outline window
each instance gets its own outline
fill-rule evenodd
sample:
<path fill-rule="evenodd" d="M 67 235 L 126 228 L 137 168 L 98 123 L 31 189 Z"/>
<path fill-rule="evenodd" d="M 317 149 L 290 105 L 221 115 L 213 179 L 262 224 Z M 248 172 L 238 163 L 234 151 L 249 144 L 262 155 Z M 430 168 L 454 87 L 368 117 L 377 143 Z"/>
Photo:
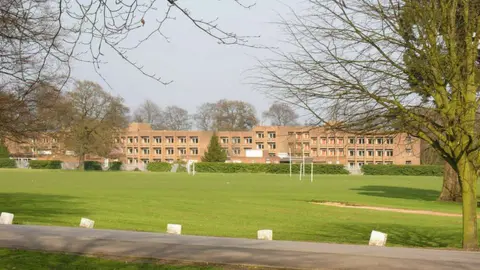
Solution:
<path fill-rule="evenodd" d="M 307 139 L 310 137 L 310 134 L 308 133 L 304 133 L 303 136 L 306 140 Z"/>
<path fill-rule="evenodd" d="M 168 155 L 173 155 L 174 153 L 174 149 L 172 148 L 166 148 L 167 154 Z"/>
<path fill-rule="evenodd" d="M 160 144 L 162 142 L 161 137 L 154 137 L 154 139 L 155 143 Z"/>
<path fill-rule="evenodd" d="M 393 156 L 393 150 L 386 150 L 385 152 L 386 156 L 391 157 Z"/>
<path fill-rule="evenodd" d="M 221 137 L 221 143 L 224 144 L 228 144 L 228 137 Z"/>
<path fill-rule="evenodd" d="M 302 135 L 302 133 L 296 133 L 295 135 L 296 139 L 301 139 Z"/>
<path fill-rule="evenodd" d="M 344 142 L 344 138 L 338 138 L 338 144 L 343 144 Z"/>
<path fill-rule="evenodd" d="M 136 158 L 132 160 L 134 161 L 133 162 L 134 164 L 138 164 L 138 159 Z"/>
<path fill-rule="evenodd" d="M 160 159 L 153 159 L 154 162 L 162 162 L 162 160 Z"/>
<path fill-rule="evenodd" d="M 368 144 L 374 144 L 374 138 L 370 138 L 372 137 L 368 138 Z"/>
<path fill-rule="evenodd" d="M 353 137 L 349 137 L 349 143 L 351 144 L 355 144 L 355 138 Z"/>
<path fill-rule="evenodd" d="M 127 153 L 129 154 L 133 154 L 133 148 L 127 148 Z"/>
<path fill-rule="evenodd" d="M 320 152 L 321 157 L 322 156 L 326 156 L 327 154 L 327 149 L 321 149 Z"/>
<path fill-rule="evenodd" d="M 358 144 L 365 144 L 365 138 L 361 137 L 363 138 L 358 138 Z"/>
<path fill-rule="evenodd" d="M 374 150 L 367 150 L 367 152 L 369 157 L 373 157 L 374 155 Z"/>
<path fill-rule="evenodd" d="M 235 144 L 240 144 L 240 137 L 232 137 L 232 143 Z"/>
<path fill-rule="evenodd" d="M 355 150 L 351 149 L 349 149 L 349 156 L 355 156 Z"/>
<path fill-rule="evenodd" d="M 138 154 L 138 148 L 134 148 L 134 153 L 137 154 Z"/>
<path fill-rule="evenodd" d="M 333 149 L 329 149 L 329 156 L 335 156 L 335 150 Z"/>
<path fill-rule="evenodd" d="M 269 149 L 276 149 L 276 143 L 268 143 Z"/>
<path fill-rule="evenodd" d="M 198 155 L 198 148 L 191 148 L 190 150 L 190 154 L 193 155 Z"/>
<path fill-rule="evenodd" d="M 379 161 L 375 162 L 376 165 L 383 165 L 383 162 Z"/>
<path fill-rule="evenodd" d="M 262 143 L 257 143 L 257 149 L 264 149 L 264 144 Z"/>
<path fill-rule="evenodd" d="M 338 149 L 337 150 L 338 156 L 344 156 L 344 149 L 340 148 Z"/>
<path fill-rule="evenodd" d="M 393 144 L 394 142 L 394 138 L 392 137 L 388 137 L 386 140 L 386 144 Z"/>
<path fill-rule="evenodd" d="M 294 132 L 288 132 L 289 137 L 290 136 L 293 136 L 294 134 Z"/>
<path fill-rule="evenodd" d="M 199 142 L 199 141 L 198 137 L 194 136 L 192 136 L 191 138 L 190 136 L 191 143 L 194 144 L 198 144 Z"/>
<path fill-rule="evenodd" d="M 365 156 L 365 151 L 363 150 L 358 150 L 358 156 L 363 156 L 361 157 Z"/>
<path fill-rule="evenodd" d="M 166 139 L 167 139 L 167 143 L 171 144 L 174 143 L 174 137 L 172 136 L 167 136 Z"/>
<path fill-rule="evenodd" d="M 233 154 L 236 155 L 240 155 L 241 151 L 240 148 L 233 148 Z"/>
<path fill-rule="evenodd" d="M 244 137 L 244 140 L 246 144 L 251 144 L 252 142 L 252 137 Z"/>
<path fill-rule="evenodd" d="M 381 150 L 377 150 L 377 156 L 381 156 L 379 157 L 383 156 L 383 151 Z"/>
<path fill-rule="evenodd" d="M 407 148 L 406 151 L 407 154 L 411 155 L 412 153 L 412 149 L 411 148 Z"/>
<path fill-rule="evenodd" d="M 143 164 L 148 164 L 149 162 L 149 160 L 147 159 L 143 159 L 141 160 Z"/>
<path fill-rule="evenodd" d="M 276 138 L 276 133 L 274 132 L 268 132 L 268 136 L 271 140 L 272 139 Z"/>
<path fill-rule="evenodd" d="M 334 138 L 329 138 L 329 144 L 335 144 L 336 139 Z"/>
<path fill-rule="evenodd" d="M 412 141 L 412 137 L 411 136 L 407 136 L 405 139 L 406 143 L 411 143 Z"/>
<path fill-rule="evenodd" d="M 404 163 L 407 165 L 411 165 L 412 163 L 413 162 L 408 160 Z"/>
<path fill-rule="evenodd" d="M 377 138 L 376 140 L 377 144 L 383 144 L 383 138 Z"/>
<path fill-rule="evenodd" d="M 132 137 L 128 137 L 128 143 L 133 143 L 133 138 Z"/>
<path fill-rule="evenodd" d="M 320 143 L 323 144 L 327 144 L 327 138 L 325 137 L 321 137 L 320 139 Z"/>
<path fill-rule="evenodd" d="M 226 153 L 228 157 L 229 153 L 228 148 L 224 148 L 226 147 L 222 148 L 222 151 Z"/>
<path fill-rule="evenodd" d="M 317 137 L 311 137 L 312 143 L 315 144 L 317 143 Z"/>
<path fill-rule="evenodd" d="M 150 142 L 150 138 L 148 137 L 140 137 L 142 138 L 142 142 L 145 143 L 149 143 Z"/>
<path fill-rule="evenodd" d="M 303 149 L 308 150 L 310 149 L 310 147 L 309 143 L 303 143 Z"/>
<path fill-rule="evenodd" d="M 186 155 L 186 148 L 178 148 L 178 151 L 179 155 Z"/>
<path fill-rule="evenodd" d="M 161 153 L 161 148 L 155 148 L 154 150 L 156 155 L 161 155 L 162 151 Z"/>
<path fill-rule="evenodd" d="M 313 156 L 317 156 L 317 149 L 316 148 L 312 148 L 312 154 Z"/>
<path fill-rule="evenodd" d="M 43 142 L 46 143 L 48 143 L 48 138 L 43 138 Z"/>
<path fill-rule="evenodd" d="M 134 142 L 137 143 L 138 143 L 138 137 L 134 137 Z"/>
<path fill-rule="evenodd" d="M 257 132 L 256 134 L 257 138 L 261 139 L 264 138 L 264 133 L 262 132 Z"/>
<path fill-rule="evenodd" d="M 128 158 L 127 161 L 128 164 L 132 164 L 133 163 L 133 159 L 132 158 Z"/>
<path fill-rule="evenodd" d="M 385 163 L 383 164 L 388 165 L 393 165 L 393 161 L 385 161 Z"/>
<path fill-rule="evenodd" d="M 188 142 L 187 141 L 186 137 L 182 136 L 180 137 L 178 137 L 180 143 L 184 144 Z"/>
<path fill-rule="evenodd" d="M 142 148 L 142 154 L 149 154 L 150 153 L 149 148 Z"/>
<path fill-rule="evenodd" d="M 311 155 L 308 153 L 304 153 L 305 158 L 306 157 L 309 157 Z"/>
<path fill-rule="evenodd" d="M 59 141 L 55 138 L 53 138 L 52 141 L 53 143 L 57 143 Z M 116 139 L 117 141 L 118 143 L 118 138 Z"/>
<path fill-rule="evenodd" d="M 269 153 L 269 157 L 275 157 L 275 153 Z"/>

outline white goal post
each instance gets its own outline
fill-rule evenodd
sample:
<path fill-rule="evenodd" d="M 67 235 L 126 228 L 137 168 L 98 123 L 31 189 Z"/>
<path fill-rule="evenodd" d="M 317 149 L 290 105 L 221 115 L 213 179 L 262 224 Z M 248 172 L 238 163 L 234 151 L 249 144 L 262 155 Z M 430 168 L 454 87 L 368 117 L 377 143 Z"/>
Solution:
<path fill-rule="evenodd" d="M 187 171 L 187 172 L 189 175 L 193 175 L 193 177 L 196 173 L 195 166 L 196 161 L 194 160 L 189 160 L 186 165 Z"/>

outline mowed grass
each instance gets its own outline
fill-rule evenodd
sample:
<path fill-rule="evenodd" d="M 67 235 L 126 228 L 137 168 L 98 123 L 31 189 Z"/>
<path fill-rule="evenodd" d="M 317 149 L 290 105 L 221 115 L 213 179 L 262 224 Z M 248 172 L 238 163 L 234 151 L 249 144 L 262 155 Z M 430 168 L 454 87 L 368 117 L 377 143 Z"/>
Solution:
<path fill-rule="evenodd" d="M 0 170 L 0 211 L 15 213 L 15 224 L 26 224 L 78 226 L 81 216 L 95 220 L 95 228 L 164 232 L 168 223 L 183 224 L 182 234 L 251 238 L 255 238 L 258 229 L 273 229 L 275 240 L 298 240 L 305 241 L 367 244 L 371 230 L 378 230 L 388 233 L 388 246 L 440 247 L 461 247 L 462 221 L 460 217 L 446 217 L 384 212 L 370 210 L 341 208 L 310 204 L 311 200 L 346 202 L 366 205 L 429 210 L 461 214 L 461 206 L 457 204 L 436 202 L 442 179 L 437 177 L 361 176 L 334 176 L 316 175 L 313 183 L 299 180 L 297 175 L 291 178 L 285 175 L 243 174 L 198 174 L 194 176 L 177 173 L 36 171 L 32 170 Z"/>

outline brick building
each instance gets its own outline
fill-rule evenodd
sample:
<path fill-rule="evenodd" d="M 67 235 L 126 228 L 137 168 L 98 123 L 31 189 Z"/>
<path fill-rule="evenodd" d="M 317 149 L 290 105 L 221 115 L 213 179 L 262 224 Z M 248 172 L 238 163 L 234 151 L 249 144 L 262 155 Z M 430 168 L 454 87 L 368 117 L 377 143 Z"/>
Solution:
<path fill-rule="evenodd" d="M 258 126 L 249 131 L 223 131 L 217 132 L 220 143 L 227 153 L 228 162 L 255 163 L 271 163 L 288 162 L 290 152 L 296 161 L 303 154 L 310 160 L 316 163 L 341 164 L 357 167 L 367 164 L 405 164 L 420 165 L 420 142 L 404 134 L 398 134 L 394 136 L 380 134 L 365 136 L 357 136 L 340 132 L 331 131 L 321 127 Z M 139 123 L 132 123 L 121 138 L 116 139 L 119 145 L 116 155 L 124 163 L 133 165 L 141 163 L 156 162 L 172 162 L 178 160 L 200 160 L 207 148 L 213 132 L 205 131 L 185 131 L 153 130 L 149 124 Z M 38 137 L 22 144 L 11 143 L 7 144 L 13 156 L 46 159 L 75 160 L 74 154 L 63 147 L 60 141 L 51 134 Z M 92 159 L 98 160 L 98 157 L 86 157 Z"/>

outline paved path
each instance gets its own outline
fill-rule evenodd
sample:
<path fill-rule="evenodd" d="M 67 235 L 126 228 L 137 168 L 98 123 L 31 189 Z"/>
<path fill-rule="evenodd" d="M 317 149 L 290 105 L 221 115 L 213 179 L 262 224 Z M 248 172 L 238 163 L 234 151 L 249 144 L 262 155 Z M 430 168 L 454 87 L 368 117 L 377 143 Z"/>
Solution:
<path fill-rule="evenodd" d="M 0 225 L 0 247 L 88 254 L 164 259 L 169 260 L 181 260 L 227 264 L 241 264 L 293 268 L 324 269 L 366 269 L 370 270 L 385 269 L 420 269 L 424 270 L 461 269 L 480 269 L 480 253 L 456 251 L 435 250 L 402 248 L 387 248 L 351 245 L 328 244 L 282 241 L 264 241 L 243 239 L 191 236 L 178 236 L 153 233 L 107 230 L 97 230 L 79 228 L 12 225 Z"/>

